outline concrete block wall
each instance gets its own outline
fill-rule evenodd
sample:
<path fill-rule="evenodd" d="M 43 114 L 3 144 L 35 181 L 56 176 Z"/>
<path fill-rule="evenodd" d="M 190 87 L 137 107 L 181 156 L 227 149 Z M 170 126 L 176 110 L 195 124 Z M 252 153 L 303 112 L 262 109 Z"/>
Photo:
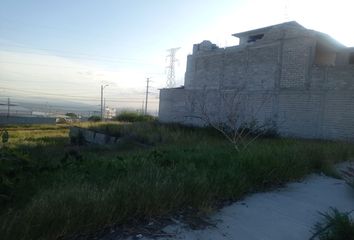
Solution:
<path fill-rule="evenodd" d="M 227 48 L 225 49 L 224 60 L 224 68 L 223 66 L 224 75 L 221 81 L 220 85 L 224 88 L 229 88 L 240 87 L 244 85 L 247 80 L 246 75 L 247 75 L 248 55 L 248 50 L 244 48 L 233 48 L 229 49 Z"/>
<path fill-rule="evenodd" d="M 342 65 L 340 66 L 313 66 L 311 70 L 310 81 L 310 88 L 314 90 L 354 90 L 354 65 Z"/>
<path fill-rule="evenodd" d="M 192 55 L 188 55 L 187 58 L 187 63 L 184 82 L 184 87 L 187 88 L 193 88 L 194 82 L 193 80 L 195 75 L 195 67 L 196 69 L 195 62 L 195 57 Z"/>
<path fill-rule="evenodd" d="M 192 118 L 199 115 L 196 99 L 206 103 L 213 119 L 225 119 L 226 107 L 221 95 L 243 89 L 243 103 L 246 107 L 241 111 L 241 118 L 246 119 L 256 118 L 260 124 L 270 120 L 276 123 L 279 133 L 284 136 L 306 138 L 337 139 L 354 141 L 354 65 L 322 66 L 314 65 L 316 46 L 316 32 L 295 26 L 290 28 L 273 28 L 261 39 L 252 44 L 247 44 L 225 48 L 219 48 L 209 43 L 202 47 L 195 47 L 193 55 L 188 56 L 187 68 L 185 78 L 185 88 L 177 89 L 163 89 L 160 93 L 160 104 L 159 119 L 163 122 L 178 122 L 187 124 L 202 125 L 206 123 L 200 118 Z"/>
<path fill-rule="evenodd" d="M 264 46 L 260 45 L 247 47 L 219 49 L 215 49 L 188 56 L 187 67 L 185 78 L 185 89 L 198 89 L 207 88 L 222 89 L 235 88 L 247 86 L 247 88 L 254 90 L 274 89 L 275 85 L 275 81 L 278 77 L 280 65 L 279 66 L 280 45 L 278 42 Z"/>
<path fill-rule="evenodd" d="M 208 89 L 162 89 L 160 92 L 160 99 L 159 120 L 162 122 L 177 122 L 190 125 L 202 126 L 210 122 L 220 122 L 226 119 L 227 115 L 236 113 L 239 119 L 238 123 L 248 123 L 255 120 L 261 125 L 263 123 L 272 121 L 277 112 L 274 112 L 275 93 L 261 90 L 257 91 L 243 90 L 228 90 Z"/>
<path fill-rule="evenodd" d="M 327 82 L 328 78 L 328 73 L 329 67 L 325 66 L 312 66 L 310 74 L 310 84 L 309 88 L 312 90 L 322 90 L 326 89 Z"/>
<path fill-rule="evenodd" d="M 256 119 L 259 124 L 268 123 L 272 120 L 276 125 L 278 131 L 282 136 L 317 139 L 336 139 L 354 141 L 354 91 L 333 91 L 329 92 L 313 91 L 304 92 L 289 90 L 283 90 L 279 92 L 262 92 L 257 91 L 247 93 L 248 97 L 244 108 L 242 108 L 240 119 L 246 122 Z M 193 106 L 190 96 L 201 96 L 200 90 L 190 90 L 180 89 L 176 98 L 167 100 L 161 95 L 162 104 L 160 109 L 159 116 L 160 121 L 165 122 L 175 122 L 192 125 L 196 125 L 200 126 L 205 125 L 205 118 L 200 113 L 198 103 Z M 224 118 L 230 109 L 216 96 L 219 94 L 218 90 L 210 90 L 205 101 L 208 115 L 211 119 L 217 121 Z M 171 91 L 166 89 L 161 91 L 167 93 Z"/>
<path fill-rule="evenodd" d="M 325 79 L 325 88 L 331 90 L 350 90 L 354 91 L 354 65 L 345 65 L 347 66 L 343 66 L 329 67 L 327 71 L 327 76 L 326 74 L 327 79 Z"/>
<path fill-rule="evenodd" d="M 222 79 L 223 73 L 223 67 L 224 53 L 222 52 L 218 52 L 211 55 L 203 55 L 196 58 L 195 66 L 194 81 L 192 86 L 195 88 L 206 86 L 209 88 L 219 88 L 221 79 Z"/>
<path fill-rule="evenodd" d="M 246 68 L 245 80 L 247 83 L 247 88 L 251 90 L 272 90 L 276 88 L 276 80 L 279 78 L 278 74 L 280 66 L 278 61 L 279 57 L 279 43 L 263 46 L 256 46 L 249 48 L 248 53 L 248 60 Z"/>
<path fill-rule="evenodd" d="M 350 141 L 354 141 L 354 91 L 333 91 L 325 95 L 324 100 L 324 107 L 322 115 L 321 130 L 321 135 L 319 135 L 319 138 L 330 139 L 340 139 Z"/>
<path fill-rule="evenodd" d="M 183 87 L 179 89 L 161 89 L 160 92 L 159 116 L 159 119 L 163 122 L 180 122 L 184 123 L 185 121 L 185 116 L 189 115 L 191 115 L 187 113 L 187 107 L 189 103 L 188 99 L 187 98 L 188 94 Z"/>
<path fill-rule="evenodd" d="M 309 72 L 311 64 L 311 58 L 310 54 L 315 43 L 314 39 L 304 38 L 295 38 L 284 41 L 282 49 L 281 58 L 281 77 L 280 88 L 284 88 L 286 89 L 293 88 L 300 89 L 307 88 L 307 83 L 309 76 Z"/>
<path fill-rule="evenodd" d="M 279 93 L 279 98 L 278 102 L 279 106 L 277 113 L 278 116 L 277 123 L 278 130 L 281 135 L 286 136 L 308 138 L 316 138 L 319 136 L 319 132 L 318 128 L 319 124 L 321 101 L 321 95 L 307 91 L 306 92 L 302 91 L 284 90 Z"/>

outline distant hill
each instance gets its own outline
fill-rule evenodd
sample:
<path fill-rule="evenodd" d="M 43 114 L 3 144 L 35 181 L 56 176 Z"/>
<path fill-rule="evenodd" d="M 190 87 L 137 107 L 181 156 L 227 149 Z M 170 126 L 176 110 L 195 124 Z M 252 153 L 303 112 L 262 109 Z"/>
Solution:
<path fill-rule="evenodd" d="M 59 114 L 62 113 L 72 112 L 87 116 L 92 114 L 92 112 L 101 110 L 99 105 L 96 106 L 79 102 L 68 101 L 64 100 L 56 99 L 41 99 L 41 100 L 29 98 L 28 99 L 22 98 L 20 99 L 15 97 L 10 100 L 11 105 L 17 105 L 15 106 L 10 106 L 11 112 L 18 111 L 20 109 L 27 112 L 32 112 L 57 113 Z M 7 111 L 7 101 L 1 99 L 0 104 L 0 114 Z"/>

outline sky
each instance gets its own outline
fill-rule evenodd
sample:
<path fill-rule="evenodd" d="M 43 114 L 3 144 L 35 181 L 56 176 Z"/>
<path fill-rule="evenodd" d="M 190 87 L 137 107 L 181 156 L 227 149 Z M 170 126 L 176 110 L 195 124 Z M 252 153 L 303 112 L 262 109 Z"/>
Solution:
<path fill-rule="evenodd" d="M 288 21 L 297 21 L 305 27 L 327 33 L 347 46 L 354 46 L 353 21 L 350 20 L 354 2 L 350 0 L 329 1 L 325 0 L 269 0 L 265 1 L 255 0 L 148 0 L 59 0 L 1 0 L 0 15 L 0 104 L 8 97 L 20 100 L 36 99 L 44 104 L 49 99 L 54 99 L 84 103 L 99 107 L 100 101 L 100 86 L 108 84 L 104 91 L 107 106 L 122 108 L 141 108 L 145 97 L 146 77 L 151 79 L 149 91 L 149 111 L 156 112 L 158 108 L 158 89 L 166 86 L 167 49 L 178 47 L 176 69 L 176 86 L 183 85 L 187 54 L 191 54 L 193 45 L 204 40 L 209 40 L 221 47 L 237 45 L 239 40 L 231 35 L 235 33 Z"/>

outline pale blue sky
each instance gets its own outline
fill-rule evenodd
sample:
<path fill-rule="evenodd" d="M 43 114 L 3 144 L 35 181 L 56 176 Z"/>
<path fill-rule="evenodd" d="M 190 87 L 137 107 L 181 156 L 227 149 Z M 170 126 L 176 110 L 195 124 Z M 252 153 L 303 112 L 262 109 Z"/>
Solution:
<path fill-rule="evenodd" d="M 107 82 L 111 85 L 105 90 L 111 106 L 140 106 L 142 102 L 146 76 L 153 79 L 151 91 L 152 110 L 156 110 L 157 88 L 165 86 L 166 49 L 174 47 L 181 47 L 177 57 L 181 60 L 177 68 L 177 85 L 183 85 L 186 55 L 191 52 L 193 44 L 206 39 L 211 40 L 221 46 L 237 45 L 237 39 L 230 36 L 234 33 L 291 20 L 295 20 L 306 27 L 328 33 L 341 42 L 349 46 L 354 46 L 354 36 L 352 31 L 351 10 L 353 6 L 350 0 L 325 1 L 287 0 L 271 0 L 267 1 L 255 0 L 192 0 L 161 0 L 137 1 L 102 0 L 1 0 L 0 15 L 0 97 L 26 96 L 41 96 L 88 102 L 95 104 L 99 95 L 99 87 L 102 82 Z"/>
<path fill-rule="evenodd" d="M 188 0 L 170 1 L 152 1 L 86 0 L 63 0 L 57 1 L 51 0 L 2 0 L 0 11 L 1 37 L 13 42 L 40 48 L 53 49 L 62 49 L 69 52 L 94 54 L 120 58 L 140 58 L 153 53 L 158 49 L 172 47 L 180 42 L 186 36 L 193 34 L 197 29 L 202 28 L 218 19 L 221 15 L 230 13 L 230 6 L 235 6 L 235 1 L 230 0 L 218 1 L 202 0 L 192 1 Z"/>

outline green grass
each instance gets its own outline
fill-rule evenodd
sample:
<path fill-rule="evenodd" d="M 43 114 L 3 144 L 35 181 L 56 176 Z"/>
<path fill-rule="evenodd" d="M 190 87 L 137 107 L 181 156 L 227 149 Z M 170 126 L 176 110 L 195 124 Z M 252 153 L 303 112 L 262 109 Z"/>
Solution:
<path fill-rule="evenodd" d="M 188 128 L 177 125 L 163 125 L 156 123 L 137 123 L 129 124 L 110 123 L 80 124 L 98 131 L 108 132 L 127 139 L 112 147 L 84 146 L 69 146 L 68 129 L 64 127 L 52 127 L 30 126 L 23 128 L 9 128 L 10 140 L 6 149 L 1 150 L 0 172 L 2 179 L 0 189 L 3 196 L 0 212 L 0 235 L 4 239 L 53 239 L 77 232 L 93 231 L 109 225 L 129 222 L 133 219 L 145 219 L 173 214 L 188 207 L 194 208 L 200 211 L 209 211 L 222 201 L 239 199 L 252 192 L 263 191 L 303 177 L 312 172 L 321 172 L 332 173 L 332 164 L 352 157 L 354 153 L 353 145 L 333 142 L 280 139 L 259 139 L 245 151 L 238 152 L 216 132 L 211 129 Z"/>
<path fill-rule="evenodd" d="M 326 240 L 354 240 L 354 220 L 350 217 L 350 213 L 341 212 L 335 208 L 331 208 L 329 212 L 321 214 L 323 219 L 315 225 L 314 229 L 315 233 L 311 239 Z"/>

